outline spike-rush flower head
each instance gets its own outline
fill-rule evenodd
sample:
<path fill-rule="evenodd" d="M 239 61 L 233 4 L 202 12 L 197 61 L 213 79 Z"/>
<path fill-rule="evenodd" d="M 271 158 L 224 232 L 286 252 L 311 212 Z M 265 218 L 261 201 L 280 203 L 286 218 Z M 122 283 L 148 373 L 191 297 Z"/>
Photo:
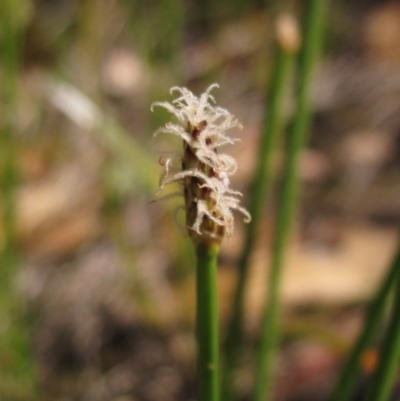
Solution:
<path fill-rule="evenodd" d="M 218 154 L 218 148 L 224 145 L 233 144 L 239 140 L 229 136 L 226 131 L 235 127 L 242 128 L 236 118 L 225 109 L 215 106 L 215 100 L 211 93 L 212 89 L 219 86 L 213 83 L 199 98 L 186 88 L 176 87 L 170 89 L 171 94 L 179 94 L 171 103 L 165 102 L 155 102 L 151 107 L 158 106 L 163 107 L 176 117 L 180 124 L 168 123 L 163 127 L 158 129 L 153 136 L 157 137 L 162 132 L 180 137 L 183 141 L 183 154 L 174 154 L 160 158 L 160 164 L 164 167 L 161 175 L 159 192 L 167 185 L 178 181 L 183 183 L 185 203 L 186 221 L 190 237 L 197 243 L 215 241 L 220 243 L 225 233 L 228 237 L 233 233 L 234 221 L 232 211 L 236 210 L 243 214 L 245 222 L 249 222 L 251 218 L 247 210 L 239 205 L 239 197 L 243 194 L 230 188 L 229 176 L 235 173 L 237 169 L 237 164 L 234 158 L 226 154 Z"/>

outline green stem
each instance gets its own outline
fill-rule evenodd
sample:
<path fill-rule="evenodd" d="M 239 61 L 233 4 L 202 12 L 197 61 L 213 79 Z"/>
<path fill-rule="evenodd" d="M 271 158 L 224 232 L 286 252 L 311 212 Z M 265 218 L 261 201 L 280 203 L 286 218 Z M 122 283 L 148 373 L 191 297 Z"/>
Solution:
<path fill-rule="evenodd" d="M 306 141 L 310 118 L 309 94 L 312 75 L 321 45 L 323 22 L 327 0 L 309 0 L 307 3 L 306 18 L 303 37 L 304 41 L 299 60 L 296 94 L 296 108 L 292 124 L 289 130 L 283 178 L 283 186 L 281 191 L 277 221 L 277 227 L 272 248 L 272 258 L 266 305 L 263 316 L 262 334 L 255 375 L 254 401 L 270 400 L 272 396 L 272 375 L 274 356 L 278 334 L 279 301 L 281 276 L 285 250 L 297 200 L 298 186 L 298 179 L 297 175 L 300 153 Z"/>
<path fill-rule="evenodd" d="M 15 157 L 14 130 L 17 87 L 17 76 L 19 68 L 21 33 L 19 28 L 17 19 L 12 14 L 14 10 L 11 2 L 5 2 L 2 6 L 0 12 L 2 16 L 1 20 L 2 32 L 1 47 L 0 52 L 3 57 L 3 69 L 4 79 L 2 89 L 2 101 L 6 111 L 3 116 L 3 123 L 0 134 L 0 161 L 1 165 L 0 182 L 1 201 L 3 208 L 4 244 L 0 258 L 2 260 L 3 274 L 10 275 L 14 264 L 15 254 L 15 200 L 16 174 Z M 6 281 L 9 285 L 8 277 Z"/>
<path fill-rule="evenodd" d="M 257 162 L 258 162 L 250 193 L 252 194 L 250 201 L 249 209 L 252 219 L 247 228 L 244 246 L 238 264 L 238 279 L 233 301 L 232 317 L 229 324 L 228 333 L 225 344 L 225 352 L 224 393 L 223 400 L 229 400 L 233 398 L 234 388 L 234 372 L 241 347 L 243 332 L 243 309 L 245 290 L 247 284 L 249 259 L 255 243 L 256 233 L 262 219 L 263 208 L 272 179 L 273 157 L 277 146 L 278 138 L 282 128 L 282 114 L 284 95 L 291 69 L 294 54 L 297 49 L 286 47 L 282 41 L 278 41 L 274 66 L 271 78 L 272 85 L 267 100 L 268 113 L 265 118 Z"/>
<path fill-rule="evenodd" d="M 23 37 L 27 22 L 27 14 L 29 7 L 28 1 L 2 0 L 0 4 L 0 50 L 2 66 L 2 85 L 0 93 L 0 101 L 2 108 L 2 113 L 0 125 L 0 201 L 3 226 L 0 235 L 1 239 L 0 260 L 0 315 L 5 319 L 0 332 L 0 393 L 3 399 L 30 399 L 34 397 L 36 392 L 35 383 L 35 376 L 30 345 L 30 328 L 25 319 L 24 305 L 14 291 L 13 281 L 18 265 L 18 256 L 16 246 L 16 191 L 18 183 L 18 174 L 16 160 L 16 141 L 15 126 L 18 91 L 18 81 L 23 42 Z"/>
<path fill-rule="evenodd" d="M 202 244 L 196 246 L 197 268 L 197 281 L 196 285 L 197 293 L 197 316 L 196 320 L 197 328 L 198 356 L 197 366 L 198 370 L 198 401 L 219 401 L 219 349 L 218 326 L 217 278 L 217 258 L 219 250 L 219 246 L 212 244 Z"/>
<path fill-rule="evenodd" d="M 342 371 L 336 387 L 330 400 L 333 401 L 344 401 L 350 399 L 357 378 L 360 370 L 360 359 L 364 350 L 371 342 L 376 332 L 381 321 L 388 295 L 392 288 L 397 275 L 400 277 L 398 273 L 400 266 L 400 245 L 386 277 L 383 282 L 374 299 L 371 303 L 368 311 L 365 317 L 364 326 L 354 346 L 346 364 Z"/>
<path fill-rule="evenodd" d="M 400 264 L 399 254 L 395 263 L 397 272 L 394 300 L 392 307 L 392 314 L 382 344 L 379 355 L 379 361 L 377 369 L 371 383 L 370 390 L 367 399 L 369 401 L 385 401 L 389 399 L 390 394 L 392 387 L 398 372 L 400 357 L 400 276 L 399 272 Z"/>

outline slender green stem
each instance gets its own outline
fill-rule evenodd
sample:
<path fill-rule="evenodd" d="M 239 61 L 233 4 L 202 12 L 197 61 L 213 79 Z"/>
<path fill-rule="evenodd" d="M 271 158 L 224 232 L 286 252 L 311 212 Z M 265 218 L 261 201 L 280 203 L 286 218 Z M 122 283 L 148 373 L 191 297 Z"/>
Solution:
<path fill-rule="evenodd" d="M 346 364 L 340 375 L 337 385 L 330 400 L 333 401 L 344 401 L 350 399 L 357 378 L 360 370 L 360 359 L 364 350 L 371 342 L 375 334 L 382 319 L 382 315 L 385 309 L 386 301 L 396 279 L 396 275 L 400 277 L 399 271 L 400 267 L 400 246 L 385 279 L 384 280 L 375 297 L 371 303 L 368 311 L 365 317 L 364 325 L 354 346 Z"/>
<path fill-rule="evenodd" d="M 370 390 L 367 399 L 369 401 L 385 401 L 389 399 L 390 393 L 398 371 L 400 359 L 400 275 L 398 270 L 400 269 L 400 257 L 396 258 L 397 263 L 395 263 L 397 272 L 395 283 L 395 292 L 390 321 L 383 340 L 379 355 L 379 361 L 377 369 L 371 383 Z"/>
<path fill-rule="evenodd" d="M 220 246 L 212 244 L 201 244 L 196 247 L 197 265 L 197 316 L 196 320 L 197 326 L 198 358 L 197 366 L 198 370 L 198 401 L 219 401 L 219 352 L 218 319 L 217 284 L 217 258 Z"/>
<path fill-rule="evenodd" d="M 250 202 L 249 209 L 252 219 L 247 228 L 244 246 L 238 264 L 238 279 L 233 301 L 232 317 L 228 329 L 228 333 L 225 344 L 225 366 L 223 388 L 224 393 L 223 400 L 229 400 L 233 398 L 234 386 L 233 372 L 237 364 L 237 360 L 241 347 L 243 327 L 243 303 L 248 273 L 249 259 L 255 243 L 256 233 L 260 223 L 267 193 L 271 186 L 273 157 L 277 146 L 278 139 L 282 126 L 282 105 L 294 55 L 297 49 L 295 46 L 287 46 L 279 39 L 271 79 L 272 84 L 267 99 L 268 112 L 264 124 L 259 153 L 257 159 L 258 163 L 250 192 L 252 194 Z"/>
<path fill-rule="evenodd" d="M 277 227 L 273 242 L 271 267 L 266 304 L 263 317 L 262 334 L 255 375 L 254 401 L 270 400 L 272 395 L 272 375 L 274 355 L 278 334 L 279 297 L 281 276 L 285 250 L 297 200 L 298 184 L 298 179 L 297 175 L 299 155 L 306 141 L 310 118 L 309 101 L 309 94 L 312 75 L 319 52 L 322 37 L 323 19 L 325 14 L 326 0 L 308 0 L 307 6 L 303 37 L 304 41 L 299 60 L 296 94 L 296 108 L 293 121 L 290 127 L 287 145 L 282 188 L 280 198 L 277 221 Z"/>

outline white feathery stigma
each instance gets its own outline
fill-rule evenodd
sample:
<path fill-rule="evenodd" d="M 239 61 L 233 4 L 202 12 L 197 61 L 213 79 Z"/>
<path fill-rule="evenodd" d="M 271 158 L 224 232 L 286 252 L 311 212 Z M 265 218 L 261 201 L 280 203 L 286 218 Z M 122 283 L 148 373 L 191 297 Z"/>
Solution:
<path fill-rule="evenodd" d="M 151 111 L 156 106 L 163 107 L 176 117 L 180 124 L 168 123 L 163 127 L 158 129 L 154 134 L 155 138 L 160 134 L 169 134 L 180 137 L 184 143 L 184 149 L 183 154 L 171 153 L 166 157 L 160 157 L 160 164 L 164 167 L 160 179 L 159 193 L 167 185 L 177 181 L 183 183 L 185 190 L 186 215 L 192 231 L 201 236 L 207 236 L 220 241 L 224 233 L 229 237 L 233 231 L 234 221 L 232 211 L 236 210 L 244 215 L 244 221 L 249 222 L 251 218 L 247 210 L 239 205 L 240 192 L 230 189 L 230 183 L 229 176 L 235 173 L 238 167 L 235 159 L 231 156 L 218 152 L 218 148 L 230 144 L 236 143 L 240 139 L 230 137 L 226 132 L 233 127 L 242 128 L 237 119 L 225 109 L 215 105 L 215 100 L 210 91 L 219 86 L 213 83 L 204 93 L 197 97 L 188 89 L 181 87 L 172 87 L 170 93 L 179 95 L 171 102 L 156 102 L 152 104 Z M 206 229 L 215 225 L 223 227 L 222 234 L 215 234 L 215 230 Z"/>

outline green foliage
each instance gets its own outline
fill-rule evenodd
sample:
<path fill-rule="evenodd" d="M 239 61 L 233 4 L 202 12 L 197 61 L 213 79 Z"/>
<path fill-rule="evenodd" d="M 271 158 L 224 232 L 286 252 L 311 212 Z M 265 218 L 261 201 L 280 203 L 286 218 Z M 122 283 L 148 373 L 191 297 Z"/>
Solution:
<path fill-rule="evenodd" d="M 274 65 L 271 80 L 272 84 L 267 99 L 267 104 L 263 129 L 255 174 L 251 188 L 251 194 L 249 210 L 252 220 L 247 227 L 244 245 L 238 264 L 239 273 L 233 303 L 233 311 L 228 331 L 225 348 L 226 365 L 224 375 L 224 399 L 232 399 L 234 391 L 234 377 L 233 372 L 237 364 L 237 358 L 242 345 L 243 329 L 243 304 L 248 275 L 249 261 L 256 239 L 258 229 L 263 216 L 265 202 L 272 183 L 273 161 L 283 123 L 283 105 L 285 90 L 290 80 L 292 62 L 297 49 L 292 47 L 288 48 L 285 44 L 278 40 Z"/>
<path fill-rule="evenodd" d="M 32 400 L 35 395 L 35 379 L 29 335 L 30 331 L 27 322 L 23 319 L 24 313 L 16 295 L 14 291 L 14 277 L 18 264 L 16 246 L 15 193 L 18 182 L 18 177 L 16 164 L 15 125 L 16 105 L 18 96 L 18 84 L 22 38 L 29 12 L 29 1 L 15 2 L 11 0 L 4 0 L 0 6 L 0 53 L 2 57 L 1 72 L 3 80 L 0 101 L 3 113 L 2 123 L 0 127 L 0 200 L 3 223 L 0 250 L 0 313 L 2 317 L 0 327 L 0 398 L 10 400 Z"/>
<path fill-rule="evenodd" d="M 360 362 L 363 352 L 369 347 L 381 324 L 389 294 L 393 289 L 394 283 L 399 272 L 400 264 L 400 249 L 397 253 L 387 274 L 370 305 L 364 321 L 364 325 L 360 332 L 359 336 L 352 349 L 346 364 L 343 368 L 335 389 L 332 394 L 331 401 L 343 401 L 350 398 L 355 386 L 356 381 L 360 374 Z M 381 355 L 390 355 L 384 354 Z"/>
<path fill-rule="evenodd" d="M 296 107 L 292 122 L 289 127 L 286 148 L 282 188 L 280 192 L 276 231 L 272 242 L 272 257 L 266 301 L 264 312 L 260 348 L 258 353 L 256 370 L 254 400 L 256 401 L 271 400 L 274 356 L 278 341 L 279 304 L 280 296 L 280 284 L 286 248 L 298 197 L 298 177 L 300 152 L 304 147 L 308 134 L 311 111 L 310 106 L 310 88 L 316 63 L 322 42 L 324 20 L 327 1 L 317 0 L 308 0 L 305 15 L 305 19 L 302 32 L 302 42 L 297 69 L 296 94 L 295 92 Z"/>
<path fill-rule="evenodd" d="M 393 386 L 398 375 L 400 356 L 400 268 L 400 251 L 398 251 L 390 273 L 395 269 L 396 273 L 393 279 L 394 295 L 392 309 L 389 322 L 380 348 L 378 365 L 371 382 L 368 388 L 369 392 L 367 399 L 369 401 L 385 401 L 389 399 Z M 393 275 L 389 273 L 389 278 Z"/>

